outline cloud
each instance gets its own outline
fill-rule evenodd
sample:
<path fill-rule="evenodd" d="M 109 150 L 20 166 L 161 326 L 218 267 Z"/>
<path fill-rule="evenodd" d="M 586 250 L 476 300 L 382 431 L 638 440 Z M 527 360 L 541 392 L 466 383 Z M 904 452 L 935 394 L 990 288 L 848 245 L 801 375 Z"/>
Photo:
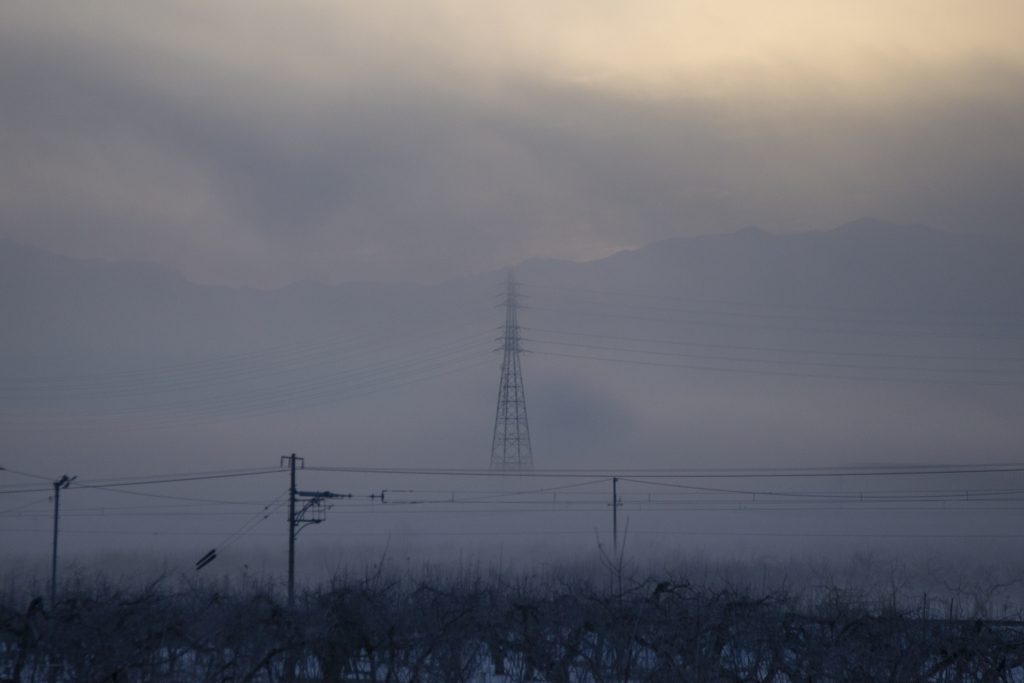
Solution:
<path fill-rule="evenodd" d="M 0 228 L 5 236 L 71 255 L 159 260 L 202 282 L 275 286 L 304 278 L 333 283 L 353 279 L 432 281 L 541 256 L 584 260 L 671 236 L 736 229 L 753 223 L 777 232 L 830 227 L 866 214 L 958 231 L 1020 233 L 1024 223 L 1024 120 L 1024 50 L 1012 36 L 1020 8 L 1004 2 L 966 9 L 933 3 L 785 4 L 769 11 L 756 3 L 680 4 L 436 2 L 408 3 L 109 3 L 43 9 L 28 3 L 7 3 L 0 32 L 0 150 L 7 162 L 0 172 Z"/>

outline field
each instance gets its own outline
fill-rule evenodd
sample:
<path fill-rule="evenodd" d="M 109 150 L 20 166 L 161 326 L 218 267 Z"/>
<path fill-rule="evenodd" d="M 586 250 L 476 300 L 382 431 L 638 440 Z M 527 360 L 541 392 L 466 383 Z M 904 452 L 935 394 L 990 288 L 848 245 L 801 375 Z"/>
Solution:
<path fill-rule="evenodd" d="M 927 568 L 861 557 L 837 565 L 694 561 L 647 569 L 610 561 L 554 565 L 535 570 L 425 565 L 413 571 L 384 560 L 299 590 L 291 607 L 281 582 L 242 574 L 202 580 L 183 573 L 153 577 L 148 583 L 80 572 L 59 587 L 57 605 L 49 606 L 47 582 L 9 573 L 2 597 L 0 675 L 7 681 L 242 681 L 582 681 L 1024 681 L 1024 628 L 1021 585 L 1012 570 Z"/>

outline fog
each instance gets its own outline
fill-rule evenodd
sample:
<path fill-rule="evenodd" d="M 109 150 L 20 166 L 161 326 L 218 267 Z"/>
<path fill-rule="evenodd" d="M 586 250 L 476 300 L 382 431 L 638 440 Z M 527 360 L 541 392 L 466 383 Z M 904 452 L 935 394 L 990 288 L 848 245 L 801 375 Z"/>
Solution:
<path fill-rule="evenodd" d="M 353 495 L 327 501 L 326 519 L 299 534 L 307 572 L 388 552 L 420 560 L 509 555 L 540 561 L 591 557 L 620 543 L 638 558 L 692 552 L 730 557 L 818 555 L 866 552 L 1006 558 L 1019 538 L 1024 357 L 1020 353 L 1023 248 L 1016 242 L 864 220 L 827 231 L 781 236 L 757 230 L 675 240 L 585 263 L 536 259 L 517 264 L 524 381 L 533 449 L 533 475 L 487 475 L 499 372 L 504 270 L 450 280 L 436 286 L 304 283 L 269 291 L 195 284 L 158 264 L 75 260 L 7 242 L 3 258 L 4 317 L 3 404 L 5 535 L 25 563 L 48 552 L 52 525 L 52 482 L 64 473 L 80 477 L 61 497 L 62 546 L 70 562 L 117 550 L 178 563 L 218 546 L 224 567 L 251 563 L 280 570 L 285 556 L 287 475 L 280 456 L 299 454 L 298 489 Z M 618 477 L 617 536 L 613 538 L 612 477 Z M 145 483 L 136 477 L 180 474 L 183 481 Z M 231 477 L 193 480 L 219 471 Z"/>
<path fill-rule="evenodd" d="M 715 3 L 548 3 L 452 2 L 138 3 L 105 0 L 82 7 L 6 1 L 0 9 L 0 465 L 0 538 L 5 560 L 37 568 L 52 544 L 53 481 L 78 476 L 61 495 L 61 566 L 132 556 L 187 565 L 215 546 L 220 567 L 283 567 L 287 478 L 280 457 L 300 455 L 299 490 L 345 494 L 298 537 L 302 567 L 381 556 L 451 560 L 463 553 L 554 562 L 625 548 L 639 558 L 695 552 L 740 557 L 869 552 L 1001 558 L 1020 545 L 1024 303 L 1024 60 L 1019 3 L 985 2 L 967 9 L 931 3 Z M 535 471 L 527 477 L 488 473 L 499 379 L 503 286 L 510 268 L 518 280 L 523 372 Z"/>

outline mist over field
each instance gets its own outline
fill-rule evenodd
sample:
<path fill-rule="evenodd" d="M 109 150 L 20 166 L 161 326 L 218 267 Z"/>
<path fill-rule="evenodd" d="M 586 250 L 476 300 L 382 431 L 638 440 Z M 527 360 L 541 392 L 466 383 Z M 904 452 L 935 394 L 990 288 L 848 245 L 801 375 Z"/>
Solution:
<path fill-rule="evenodd" d="M 430 285 L 320 284 L 305 282 L 272 291 L 197 284 L 158 264 L 74 260 L 7 241 L 2 255 L 3 348 L 3 434 L 7 468 L 39 477 L 54 472 L 81 478 L 62 495 L 62 545 L 68 561 L 114 550 L 187 563 L 221 545 L 220 567 L 253 564 L 279 573 L 284 557 L 287 476 L 279 456 L 295 453 L 305 459 L 297 488 L 353 495 L 330 502 L 325 521 L 300 533 L 299 551 L 312 575 L 345 562 L 366 563 L 386 548 L 419 561 L 449 561 L 468 554 L 490 562 L 505 551 L 541 562 L 594 556 L 617 540 L 640 558 L 703 552 L 739 558 L 793 553 L 828 557 L 857 552 L 1014 558 L 1024 476 L 1018 464 L 1023 441 L 1024 359 L 1020 351 L 1024 300 L 1024 248 L 1018 242 L 865 219 L 830 230 L 777 236 L 752 227 L 729 234 L 675 239 L 585 263 L 535 259 L 515 265 L 524 351 L 522 361 L 535 473 L 524 477 L 488 475 L 500 357 L 504 269 Z M 53 513 L 49 481 L 7 473 L 5 532 L 25 561 L 48 552 Z M 120 486 L 118 479 L 194 473 L 231 473 L 231 477 Z M 612 540 L 611 477 L 619 477 L 618 539 Z"/>

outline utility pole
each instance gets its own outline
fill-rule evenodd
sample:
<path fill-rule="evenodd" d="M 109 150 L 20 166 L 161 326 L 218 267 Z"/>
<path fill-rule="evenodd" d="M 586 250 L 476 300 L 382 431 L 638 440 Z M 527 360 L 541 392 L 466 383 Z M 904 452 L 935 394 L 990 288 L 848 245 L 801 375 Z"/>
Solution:
<path fill-rule="evenodd" d="M 612 505 L 613 509 L 613 551 L 617 557 L 617 509 L 618 505 L 617 490 L 617 477 L 613 477 L 613 501 Z"/>
<path fill-rule="evenodd" d="M 506 319 L 502 339 L 503 361 L 492 446 L 490 466 L 492 471 L 531 471 L 533 467 L 531 446 L 525 404 L 525 400 L 519 356 L 522 346 L 517 317 L 518 304 L 516 284 L 513 272 L 509 269 L 505 297 Z"/>
<path fill-rule="evenodd" d="M 296 522 L 295 507 L 297 490 L 296 489 L 296 460 L 302 460 L 304 465 L 304 459 L 298 458 L 293 454 L 287 458 L 290 462 L 289 514 L 288 512 L 289 536 L 288 559 L 288 579 L 287 594 L 289 608 L 294 604 L 294 552 L 296 532 Z"/>
<path fill-rule="evenodd" d="M 61 479 L 53 482 L 54 492 L 54 514 L 53 537 L 52 567 L 51 582 L 51 610 L 56 604 L 57 568 L 58 532 L 59 508 L 59 503 L 60 491 L 69 487 L 71 482 L 78 476 L 69 478 L 67 475 L 63 475 Z"/>
<path fill-rule="evenodd" d="M 324 520 L 328 506 L 324 503 L 325 499 L 344 498 L 352 498 L 352 494 L 336 494 L 329 491 L 298 491 L 296 484 L 296 473 L 297 461 L 301 461 L 304 470 L 304 458 L 292 456 L 281 456 L 281 467 L 287 462 L 290 469 L 289 508 L 288 518 L 289 534 L 288 557 L 288 579 L 287 594 L 289 607 L 294 606 L 295 546 L 295 541 L 299 532 L 304 528 L 312 524 L 318 524 Z M 301 509 L 296 511 L 296 502 L 303 502 Z"/>

